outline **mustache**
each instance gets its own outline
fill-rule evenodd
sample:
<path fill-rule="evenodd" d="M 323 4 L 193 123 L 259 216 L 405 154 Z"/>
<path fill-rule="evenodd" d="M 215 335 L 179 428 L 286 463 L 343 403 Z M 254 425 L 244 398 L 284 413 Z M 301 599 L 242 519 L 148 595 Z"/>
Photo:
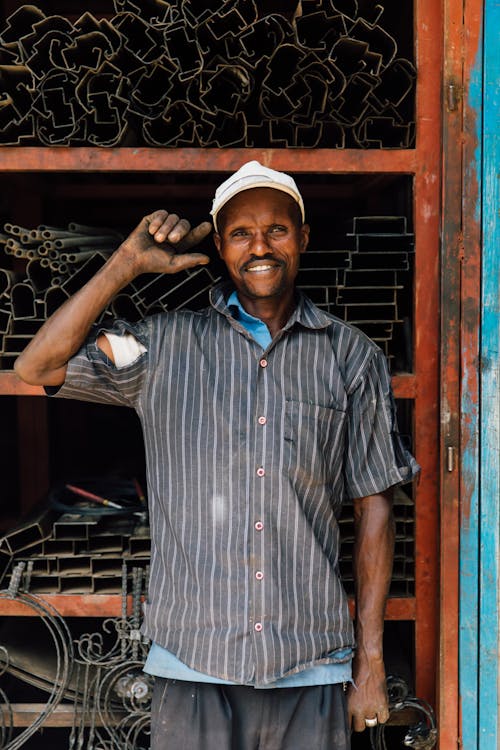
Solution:
<path fill-rule="evenodd" d="M 271 254 L 267 254 L 264 256 L 253 256 L 243 264 L 240 268 L 241 271 L 245 271 L 251 265 L 255 264 L 256 262 L 263 263 L 267 261 L 272 262 L 281 267 L 284 265 L 284 262 L 280 259 Z"/>

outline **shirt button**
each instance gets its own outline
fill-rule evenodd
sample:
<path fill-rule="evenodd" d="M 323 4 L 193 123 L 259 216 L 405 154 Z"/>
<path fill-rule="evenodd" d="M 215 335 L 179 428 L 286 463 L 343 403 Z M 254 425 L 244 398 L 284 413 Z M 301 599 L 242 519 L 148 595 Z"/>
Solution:
<path fill-rule="evenodd" d="M 262 623 L 258 622 L 256 624 L 255 622 L 254 628 L 256 632 L 261 632 L 263 628 L 263 627 Z"/>
<path fill-rule="evenodd" d="M 255 574 L 255 578 L 259 581 L 261 581 L 264 577 L 264 576 L 263 572 L 259 571 L 258 570 Z"/>
<path fill-rule="evenodd" d="M 257 470 L 257 474 L 259 477 L 263 477 L 265 474 L 265 470 L 263 467 L 259 467 Z"/>
<path fill-rule="evenodd" d="M 255 524 L 255 529 L 258 531 L 262 531 L 264 527 L 263 523 L 261 521 L 257 521 Z"/>
<path fill-rule="evenodd" d="M 265 416 L 260 416 L 258 419 L 258 423 L 261 425 L 265 425 L 267 421 L 267 420 Z"/>
<path fill-rule="evenodd" d="M 259 363 L 262 368 L 263 368 L 267 367 L 268 363 L 268 361 L 266 359 L 262 358 Z"/>

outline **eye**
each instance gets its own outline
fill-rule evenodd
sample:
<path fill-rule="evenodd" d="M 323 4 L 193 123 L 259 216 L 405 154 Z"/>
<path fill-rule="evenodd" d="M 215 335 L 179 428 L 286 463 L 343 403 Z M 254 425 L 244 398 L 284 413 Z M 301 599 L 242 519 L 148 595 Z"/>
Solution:
<path fill-rule="evenodd" d="M 248 232 L 244 229 L 238 229 L 231 232 L 231 237 L 243 237 L 247 236 Z"/>
<path fill-rule="evenodd" d="M 287 232 L 287 228 L 283 225 L 279 225 L 275 224 L 277 225 L 272 225 L 270 228 L 270 232 L 275 234 L 278 233 L 283 233 Z"/>

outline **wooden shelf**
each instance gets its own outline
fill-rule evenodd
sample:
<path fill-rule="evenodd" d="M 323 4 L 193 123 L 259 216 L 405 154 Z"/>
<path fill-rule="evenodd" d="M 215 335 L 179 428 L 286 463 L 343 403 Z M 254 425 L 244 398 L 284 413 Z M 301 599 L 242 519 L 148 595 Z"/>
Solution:
<path fill-rule="evenodd" d="M 43 396 L 46 394 L 41 386 L 32 386 L 22 382 L 13 371 L 9 371 L 0 372 L 0 395 L 31 396 Z M 416 398 L 417 393 L 417 377 L 412 374 L 394 375 L 391 381 L 395 398 L 408 399 Z"/>
<path fill-rule="evenodd" d="M 39 597 L 56 609 L 59 614 L 64 617 L 119 617 L 121 613 L 122 600 L 120 594 L 40 594 Z M 416 615 L 416 603 L 414 597 L 395 597 L 388 599 L 386 611 L 386 620 L 414 620 Z M 17 600 L 2 598 L 0 602 L 0 616 L 36 616 L 35 612 L 29 607 Z M 131 612 L 132 597 L 128 596 L 128 608 Z M 351 613 L 354 613 L 354 601 L 350 600 Z"/>
<path fill-rule="evenodd" d="M 417 150 L 309 149 L 269 149 L 229 148 L 225 149 L 122 147 L 115 148 L 83 147 L 44 147 L 0 146 L 0 172 L 122 172 L 126 171 L 147 172 L 230 172 L 238 169 L 244 161 L 256 159 L 272 168 L 300 173 L 392 173 L 413 174 L 417 168 Z"/>

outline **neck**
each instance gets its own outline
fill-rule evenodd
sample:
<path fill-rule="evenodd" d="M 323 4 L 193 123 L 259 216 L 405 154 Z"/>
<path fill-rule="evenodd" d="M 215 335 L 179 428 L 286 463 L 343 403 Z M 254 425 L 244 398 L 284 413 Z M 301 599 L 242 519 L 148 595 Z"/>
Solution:
<path fill-rule="evenodd" d="M 266 324 L 273 338 L 284 326 L 288 321 L 295 306 L 294 290 L 291 290 L 287 295 L 278 299 L 272 297 L 260 299 L 248 297 L 238 292 L 238 298 L 245 311 L 251 315 L 259 319 Z"/>

